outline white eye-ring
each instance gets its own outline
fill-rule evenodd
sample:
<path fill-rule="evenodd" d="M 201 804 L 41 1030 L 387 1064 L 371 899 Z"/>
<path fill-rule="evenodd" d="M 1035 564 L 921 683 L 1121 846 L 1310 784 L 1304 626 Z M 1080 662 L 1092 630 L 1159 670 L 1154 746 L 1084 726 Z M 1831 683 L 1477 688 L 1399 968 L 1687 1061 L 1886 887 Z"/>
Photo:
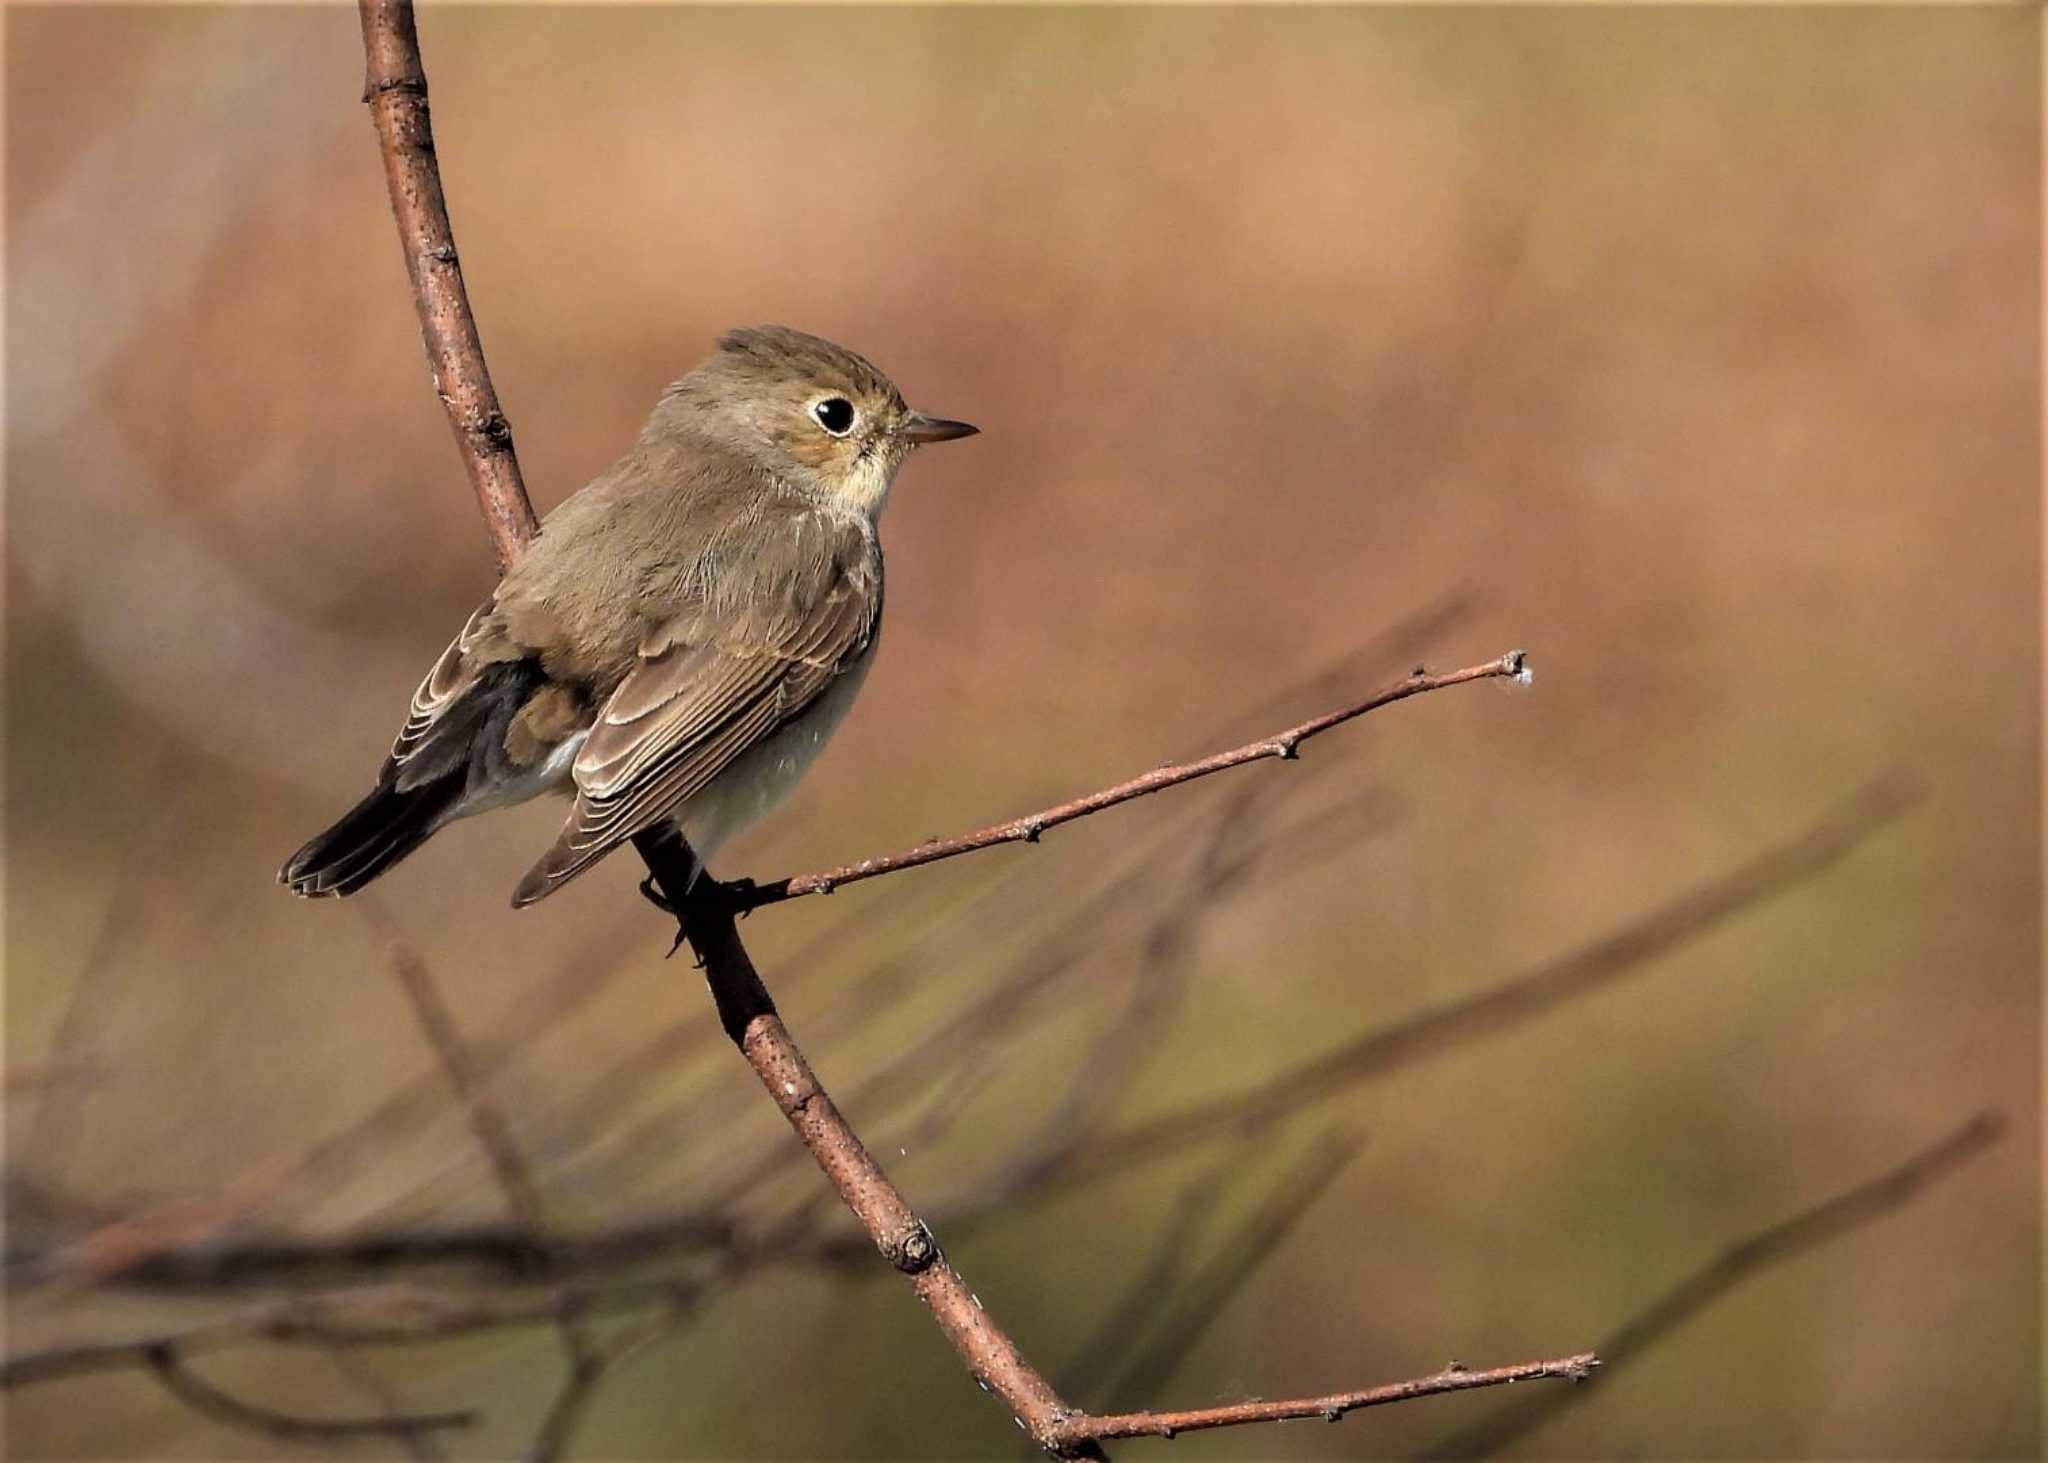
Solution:
<path fill-rule="evenodd" d="M 810 409 L 813 417 L 826 432 L 835 437 L 844 437 L 850 432 L 857 418 L 857 413 L 852 403 L 842 396 L 830 396 L 815 402 Z"/>

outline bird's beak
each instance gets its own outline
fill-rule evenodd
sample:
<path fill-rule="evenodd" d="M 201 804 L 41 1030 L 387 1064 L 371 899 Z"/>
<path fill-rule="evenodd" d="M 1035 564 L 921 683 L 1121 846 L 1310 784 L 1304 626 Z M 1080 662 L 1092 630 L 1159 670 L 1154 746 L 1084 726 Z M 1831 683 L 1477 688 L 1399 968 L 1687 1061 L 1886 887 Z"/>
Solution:
<path fill-rule="evenodd" d="M 901 435 L 908 441 L 918 444 L 941 442 L 976 435 L 980 429 L 965 422 L 932 417 L 917 411 L 911 411 L 904 422 Z"/>

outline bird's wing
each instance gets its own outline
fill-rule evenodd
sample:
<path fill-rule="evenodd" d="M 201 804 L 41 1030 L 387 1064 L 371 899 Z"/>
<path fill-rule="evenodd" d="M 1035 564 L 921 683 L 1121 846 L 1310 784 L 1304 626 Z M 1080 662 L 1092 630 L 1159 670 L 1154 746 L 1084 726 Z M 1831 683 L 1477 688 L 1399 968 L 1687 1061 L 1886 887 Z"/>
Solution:
<path fill-rule="evenodd" d="M 429 780 L 446 772 L 446 738 L 436 737 L 446 715 L 477 682 L 481 669 L 495 661 L 509 658 L 517 652 L 500 643 L 505 637 L 492 618 L 493 602 L 488 600 L 475 611 L 414 692 L 407 717 L 384 764 L 379 782 L 392 782 L 403 788 Z M 461 751 L 467 756 L 467 740 L 463 737 Z"/>
<path fill-rule="evenodd" d="M 579 796 L 557 842 L 527 875 L 514 895 L 515 906 L 534 902 L 643 830 L 668 818 L 743 754 L 807 709 L 832 682 L 859 661 L 872 643 L 882 606 L 879 562 L 865 536 L 848 533 L 805 569 L 801 559 L 751 566 L 742 589 L 715 595 L 654 628 L 640 647 L 640 658 L 601 710 L 572 767 Z"/>

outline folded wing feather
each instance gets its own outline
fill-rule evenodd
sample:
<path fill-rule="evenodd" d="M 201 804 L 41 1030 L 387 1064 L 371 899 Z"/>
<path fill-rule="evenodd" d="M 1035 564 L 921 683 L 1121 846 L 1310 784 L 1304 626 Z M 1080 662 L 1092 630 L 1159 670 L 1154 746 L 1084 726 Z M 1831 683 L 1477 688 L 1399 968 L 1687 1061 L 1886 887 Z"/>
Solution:
<path fill-rule="evenodd" d="M 642 658 L 605 703 L 573 766 L 578 798 L 557 842 L 526 876 L 513 896 L 516 905 L 543 897 L 643 830 L 670 818 L 746 752 L 803 714 L 832 682 L 867 654 L 880 616 L 881 582 L 879 559 L 865 534 L 849 534 L 834 546 L 825 565 L 763 564 L 748 591 L 693 604 L 687 611 L 652 628 L 642 643 Z"/>

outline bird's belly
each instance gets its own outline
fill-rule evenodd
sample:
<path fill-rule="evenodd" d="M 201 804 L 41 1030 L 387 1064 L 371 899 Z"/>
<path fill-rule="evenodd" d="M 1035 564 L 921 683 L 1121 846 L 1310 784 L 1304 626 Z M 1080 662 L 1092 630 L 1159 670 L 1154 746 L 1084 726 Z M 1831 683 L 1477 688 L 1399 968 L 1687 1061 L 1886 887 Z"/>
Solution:
<path fill-rule="evenodd" d="M 676 820 L 700 861 L 707 860 L 719 846 L 775 807 L 793 788 L 843 720 L 861 686 L 873 657 L 872 649 L 858 663 L 843 673 L 803 712 L 740 757 L 683 807 Z"/>

